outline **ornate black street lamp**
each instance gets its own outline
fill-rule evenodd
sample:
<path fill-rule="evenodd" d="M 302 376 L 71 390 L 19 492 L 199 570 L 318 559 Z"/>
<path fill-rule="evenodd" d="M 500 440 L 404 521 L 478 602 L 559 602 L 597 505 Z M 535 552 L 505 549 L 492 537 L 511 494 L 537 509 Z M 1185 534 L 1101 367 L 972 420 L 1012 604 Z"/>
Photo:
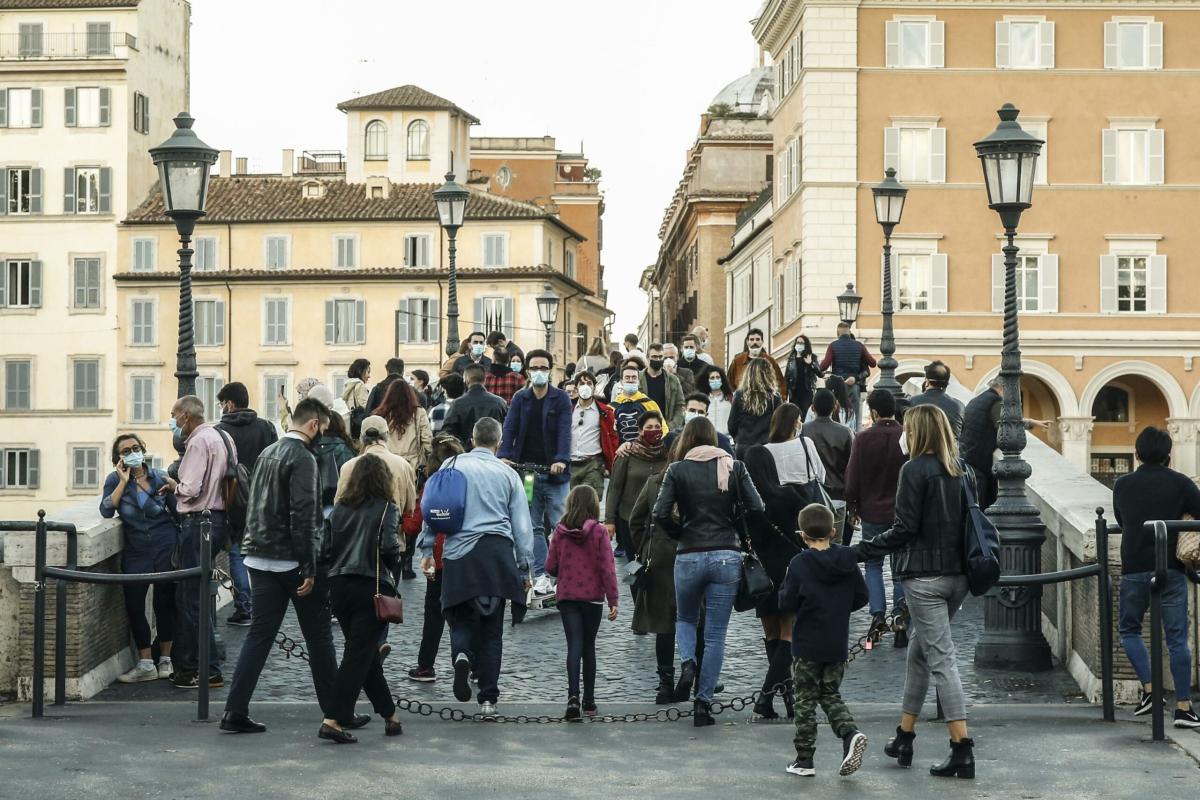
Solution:
<path fill-rule="evenodd" d="M 552 290 L 551 285 L 544 285 L 544 291 L 536 300 L 540 319 L 546 330 L 546 350 L 552 353 L 553 337 L 553 329 L 556 322 L 560 303 L 560 298 Z"/>
<path fill-rule="evenodd" d="M 998 213 L 1007 239 L 1003 248 L 1005 269 L 1005 295 L 1002 355 L 1000 373 L 1004 393 L 997 441 L 1003 456 L 993 469 L 998 482 L 997 500 L 987 511 L 999 530 L 1001 545 L 1001 564 L 1004 574 L 1036 574 L 1041 572 L 1041 553 L 1046 530 L 1037 508 L 1027 496 L 1026 483 L 1032 469 L 1022 456 L 1026 441 L 1020 383 L 1022 374 L 1019 340 L 1016 273 L 1018 248 L 1014 242 L 1021 213 L 1031 207 L 1036 164 L 1043 142 L 1022 129 L 1017 121 L 1018 109 L 1006 102 L 998 112 L 1000 123 L 992 133 L 974 144 L 983 168 L 989 207 Z M 1052 667 L 1049 647 L 1041 632 L 1040 587 L 1007 587 L 985 598 L 985 630 L 976 648 L 975 663 L 980 666 L 1027 670 L 1044 670 Z"/>
<path fill-rule="evenodd" d="M 891 265 L 891 247 L 890 240 L 895 227 L 900 221 L 908 189 L 895 179 L 896 169 L 887 168 L 884 181 L 872 188 L 877 221 L 883 229 L 885 240 L 883 248 L 883 295 L 881 304 L 882 326 L 880 345 L 881 358 L 879 362 L 880 375 L 875 387 L 887 390 L 898 399 L 903 396 L 903 390 L 895 376 L 897 364 L 894 355 L 896 349 L 893 326 L 893 316 L 894 312 Z"/>
<path fill-rule="evenodd" d="M 456 236 L 459 228 L 463 225 L 467 203 L 470 195 L 469 190 L 454 181 L 454 173 L 450 172 L 445 175 L 446 183 L 433 192 L 441 227 L 445 230 L 448 237 L 449 271 L 446 354 L 452 356 L 458 353 L 460 342 L 458 324 L 458 310 L 456 256 Z"/>
<path fill-rule="evenodd" d="M 837 297 L 840 319 L 844 323 L 852 327 L 858 318 L 859 310 L 862 301 L 862 297 L 855 290 L 853 283 L 848 283 L 845 291 Z"/>
<path fill-rule="evenodd" d="M 217 159 L 218 151 L 202 142 L 192 130 L 193 117 L 182 111 L 175 119 L 176 129 L 167 141 L 149 150 L 153 163 L 158 167 L 165 212 L 175 222 L 181 246 L 178 251 L 180 276 L 179 319 L 176 372 L 178 397 L 194 395 L 197 375 L 191 283 L 192 256 L 194 252 L 190 246 L 197 220 L 204 216 L 210 169 Z"/>

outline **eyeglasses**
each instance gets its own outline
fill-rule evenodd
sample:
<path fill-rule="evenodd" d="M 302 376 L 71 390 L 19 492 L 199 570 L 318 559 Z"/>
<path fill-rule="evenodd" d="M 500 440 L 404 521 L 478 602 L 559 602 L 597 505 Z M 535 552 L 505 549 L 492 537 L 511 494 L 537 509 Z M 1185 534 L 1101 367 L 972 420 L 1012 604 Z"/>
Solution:
<path fill-rule="evenodd" d="M 132 453 L 139 453 L 143 452 L 141 447 L 138 445 L 134 445 L 124 448 L 119 451 L 119 455 L 126 456 Z"/>

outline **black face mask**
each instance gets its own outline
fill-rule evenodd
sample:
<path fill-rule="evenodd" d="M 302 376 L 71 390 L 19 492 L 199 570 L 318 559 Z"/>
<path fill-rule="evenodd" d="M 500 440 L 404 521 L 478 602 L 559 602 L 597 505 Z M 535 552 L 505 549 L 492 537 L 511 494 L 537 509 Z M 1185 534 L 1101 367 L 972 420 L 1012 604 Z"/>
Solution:
<path fill-rule="evenodd" d="M 650 368 L 655 371 L 660 371 L 663 367 L 664 360 L 660 359 L 650 359 L 649 364 Z"/>

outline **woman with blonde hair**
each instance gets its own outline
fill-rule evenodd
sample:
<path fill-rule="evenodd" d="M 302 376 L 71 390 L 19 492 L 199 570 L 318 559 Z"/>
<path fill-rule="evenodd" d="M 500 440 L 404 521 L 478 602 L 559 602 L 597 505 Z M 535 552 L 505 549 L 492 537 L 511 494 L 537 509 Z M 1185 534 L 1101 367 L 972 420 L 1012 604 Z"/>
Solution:
<path fill-rule="evenodd" d="M 587 354 L 579 359 L 576 365 L 576 375 L 586 372 L 590 372 L 594 375 L 608 367 L 609 362 L 608 346 L 602 336 L 596 336 L 593 340 Z"/>
<path fill-rule="evenodd" d="M 964 570 L 963 534 L 969 512 L 964 489 L 964 480 L 974 481 L 974 475 L 960 460 L 946 413 L 935 406 L 914 406 L 905 414 L 904 427 L 910 459 L 901 469 L 895 503 L 895 520 L 890 530 L 854 546 L 859 562 L 892 554 L 893 577 L 900 579 L 911 614 L 910 635 L 901 719 L 894 738 L 888 741 L 883 752 L 906 767 L 912 764 L 916 724 L 932 678 L 936 686 L 950 734 L 951 754 L 946 761 L 929 769 L 932 776 L 974 778 L 973 740 L 968 736 L 964 699 L 950 623 L 969 590 Z"/>
<path fill-rule="evenodd" d="M 728 433 L 735 440 L 737 460 L 742 461 L 749 447 L 767 443 L 772 416 L 782 402 L 777 381 L 770 365 L 764 358 L 751 359 L 746 368 L 739 389 L 735 391 L 728 421 Z"/>

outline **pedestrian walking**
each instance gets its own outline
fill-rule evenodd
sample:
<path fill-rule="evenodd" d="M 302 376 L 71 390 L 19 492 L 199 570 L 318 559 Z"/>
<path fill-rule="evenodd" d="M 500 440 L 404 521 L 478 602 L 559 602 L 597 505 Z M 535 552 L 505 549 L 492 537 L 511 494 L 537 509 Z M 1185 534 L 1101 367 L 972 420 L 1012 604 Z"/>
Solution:
<path fill-rule="evenodd" d="M 940 361 L 935 361 L 925 366 L 923 388 L 921 393 L 910 398 L 910 406 L 935 405 L 943 410 L 946 414 L 956 441 L 958 440 L 962 433 L 964 405 L 946 393 L 952 376 L 949 367 Z"/>
<path fill-rule="evenodd" d="M 599 521 L 600 511 L 598 495 L 589 485 L 574 487 L 568 497 L 564 514 L 552 537 L 546 563 L 547 572 L 557 579 L 556 602 L 567 643 L 568 704 L 564 717 L 567 721 L 579 721 L 582 713 L 592 717 L 598 713 L 595 700 L 596 662 L 596 640 L 601 620 L 602 602 L 607 601 L 609 622 L 615 621 L 618 615 L 618 597 L 613 553 L 608 533 Z M 583 681 L 582 703 L 580 696 L 580 677 L 581 665 Z"/>
<path fill-rule="evenodd" d="M 676 544 L 663 527 L 655 522 L 651 513 L 665 474 L 664 470 L 651 475 L 639 492 L 629 516 L 631 534 L 638 562 L 643 565 L 643 573 L 637 577 L 639 589 L 635 596 L 633 619 L 631 626 L 635 633 L 655 635 L 656 670 L 658 681 L 655 698 L 657 705 L 686 701 L 687 695 L 675 698 L 675 651 L 676 599 L 674 579 Z M 701 661 L 702 641 L 697 641 L 697 661 Z"/>
<path fill-rule="evenodd" d="M 341 398 L 349 410 L 349 418 L 347 422 L 347 429 L 353 439 L 357 440 L 361 432 L 361 422 L 370 412 L 369 402 L 371 393 L 367 385 L 371 375 L 371 369 L 370 360 L 363 358 L 358 358 L 353 361 L 347 371 L 347 380 L 344 386 Z"/>
<path fill-rule="evenodd" d="M 308 448 L 329 423 L 331 412 L 316 399 L 306 398 L 293 410 L 289 432 L 259 455 L 250 487 L 243 550 L 253 592 L 251 625 L 242 647 L 220 725 L 221 730 L 239 733 L 262 733 L 267 727 L 249 717 L 249 704 L 290 602 L 303 634 L 317 699 L 326 719 L 335 715 L 332 694 L 337 664 L 332 639 L 326 586 L 317 580 L 316 543 L 320 541 L 322 524 L 316 459 Z M 361 727 L 369 718 L 364 715 L 337 719 L 343 727 Z"/>
<path fill-rule="evenodd" d="M 852 431 L 857 432 L 860 426 L 861 402 L 860 393 L 866 384 L 871 368 L 877 367 L 877 362 L 864 345 L 853 337 L 849 323 L 842 322 L 837 325 L 837 339 L 830 344 L 820 364 L 821 370 L 828 371 L 845 381 L 848 391 L 848 402 L 843 406 L 849 414 L 849 423 Z"/>
<path fill-rule="evenodd" d="M 492 360 L 486 355 L 486 341 L 485 334 L 480 331 L 475 331 L 467 336 L 468 349 L 465 354 L 458 357 L 454 362 L 453 371 L 461 374 L 467 367 L 476 364 L 483 368 L 486 372 L 492 364 Z"/>
<path fill-rule="evenodd" d="M 388 449 L 395 454 L 406 458 L 415 471 L 425 463 L 431 449 L 432 433 L 427 412 L 420 405 L 415 391 L 404 379 L 392 382 L 379 407 L 371 411 L 372 415 L 383 417 L 389 424 Z"/>
<path fill-rule="evenodd" d="M 335 506 L 322 547 L 322 559 L 328 578 L 330 607 L 344 635 L 344 651 L 333 682 L 329 708 L 317 736 L 339 744 L 354 743 L 358 740 L 340 721 L 354 719 L 354 706 L 360 692 L 365 692 L 376 714 L 383 718 L 385 736 L 400 736 L 402 728 L 385 674 L 377 644 L 389 623 L 378 618 L 374 599 L 376 595 L 397 596 L 395 574 L 400 569 L 400 541 L 397 536 L 401 511 L 394 502 L 395 480 L 392 468 L 379 456 L 370 454 L 354 459 L 347 488 Z"/>
<path fill-rule="evenodd" d="M 996 500 L 998 492 L 998 483 L 993 471 L 993 458 L 998 445 L 998 430 L 1001 417 L 1004 388 L 1002 378 L 996 377 L 989 382 L 987 388 L 968 403 L 964 410 L 961 434 L 958 438 L 960 455 L 978 476 L 979 488 L 978 501 L 981 509 L 987 510 Z M 1045 430 L 1049 425 L 1048 421 L 1025 418 L 1022 422 L 1027 432 L 1038 426 Z"/>
<path fill-rule="evenodd" d="M 849 546 L 854 530 L 854 521 L 846 514 L 845 485 L 845 476 L 852 449 L 853 435 L 849 428 L 832 420 L 838 406 L 830 390 L 820 390 L 814 394 L 813 410 L 817 416 L 811 421 L 806 422 L 802 429 L 803 435 L 812 439 L 825 469 L 824 485 L 830 497 L 841 535 L 841 543 Z"/>
<path fill-rule="evenodd" d="M 572 411 L 573 421 L 571 428 L 571 488 L 584 484 L 592 486 L 599 497 L 604 493 L 605 476 L 611 472 L 618 444 L 615 425 L 616 418 L 612 408 L 597 398 L 596 380 L 592 373 L 584 371 L 577 374 L 576 379 L 578 399 Z"/>
<path fill-rule="evenodd" d="M 699 339 L 694 333 L 684 334 L 680 341 L 680 353 L 681 357 L 678 365 L 680 370 L 687 369 L 693 372 L 697 386 L 701 388 L 701 381 L 708 366 L 712 364 L 711 357 L 701 352 Z"/>
<path fill-rule="evenodd" d="M 476 448 L 454 460 L 454 468 L 467 478 L 462 528 L 444 540 L 441 600 L 443 612 L 450 627 L 455 697 L 461 702 L 471 701 L 470 673 L 477 671 L 479 711 L 484 718 L 495 715 L 503 650 L 502 633 L 506 601 L 514 604 L 514 618 L 523 617 L 534 547 L 527 500 L 519 475 L 496 457 L 502 434 L 500 423 L 488 417 L 477 422 L 471 436 Z M 436 539 L 426 520 L 417 544 L 425 574 L 435 571 L 434 550 Z"/>
<path fill-rule="evenodd" d="M 685 403 L 684 424 L 698 417 L 707 417 L 711 420 L 710 409 L 712 401 L 709 395 L 697 392 L 687 397 Z M 734 447 L 731 439 L 725 434 L 717 431 L 718 446 L 734 457 Z M 670 451 L 682 430 L 682 426 L 671 430 L 664 440 L 665 447 Z"/>
<path fill-rule="evenodd" d="M 824 373 L 812 348 L 811 341 L 807 335 L 801 334 L 794 341 L 784 372 L 785 377 L 784 384 L 787 389 L 789 399 L 800 408 L 802 418 L 806 415 L 811 405 L 817 379 L 823 377 Z"/>
<path fill-rule="evenodd" d="M 765 443 L 768 439 L 772 415 L 784 400 L 779 393 L 775 377 L 766 360 L 755 358 L 746 368 L 741 387 L 734 392 L 732 405 L 728 421 L 729 435 L 734 439 L 737 460 L 743 460 L 746 452 L 752 446 Z"/>
<path fill-rule="evenodd" d="M 609 367 L 610 363 L 606 340 L 601 336 L 595 336 L 590 344 L 587 354 L 579 359 L 576 365 L 576 377 L 585 372 L 589 372 L 594 376 L 601 371 Z"/>
<path fill-rule="evenodd" d="M 725 372 L 720 366 L 708 365 L 700 380 L 700 384 L 707 393 L 709 398 L 708 417 L 719 434 L 730 436 L 728 422 L 731 414 L 734 391 Z"/>
<path fill-rule="evenodd" d="M 795 615 L 790 650 L 794 658 L 792 669 L 796 699 L 794 744 L 797 757 L 786 768 L 787 772 L 805 777 L 815 776 L 813 759 L 817 737 L 816 706 L 820 705 L 835 735 L 842 740 L 842 759 L 838 775 L 849 776 L 861 766 L 868 739 L 858 729 L 840 694 L 840 688 L 848 656 L 849 620 L 851 613 L 867 604 L 866 587 L 852 551 L 835 543 L 838 533 L 832 512 L 825 505 L 811 504 L 801 511 L 799 522 L 806 549 L 793 558 L 778 594 L 779 607 Z"/>
<path fill-rule="evenodd" d="M 111 458 L 115 470 L 106 477 L 99 506 L 100 515 L 108 520 L 118 514 L 122 524 L 121 572 L 126 574 L 164 572 L 172 570 L 171 560 L 179 537 L 175 496 L 171 493 L 175 482 L 166 473 L 147 465 L 145 444 L 136 434 L 120 434 L 113 442 Z M 173 669 L 171 656 L 176 616 L 176 592 L 175 583 L 153 583 L 153 612 L 160 654 L 157 664 L 153 660 L 151 627 L 145 616 L 146 596 L 151 584 L 126 584 L 122 586 L 126 613 L 138 658 L 133 668 L 117 677 L 121 683 L 143 682 L 169 678 Z"/>
<path fill-rule="evenodd" d="M 646 368 L 639 374 L 639 389 L 657 405 L 668 427 L 682 427 L 684 395 L 679 378 L 664 369 L 665 358 L 662 345 L 655 343 L 648 348 L 648 360 Z"/>
<path fill-rule="evenodd" d="M 641 369 L 637 361 L 629 360 L 621 367 L 619 387 L 613 395 L 612 404 L 615 417 L 615 427 L 618 439 L 621 444 L 632 441 L 637 438 L 640 432 L 638 421 L 644 412 L 653 411 L 663 415 L 661 407 L 652 399 L 642 391 L 640 381 Z"/>
<path fill-rule="evenodd" d="M 930 769 L 931 776 L 973 778 L 975 774 L 974 743 L 968 733 L 965 703 L 950 624 L 969 590 L 964 570 L 963 531 L 969 520 L 963 481 L 974 479 L 957 458 L 953 436 L 946 414 L 934 405 L 912 407 L 906 412 L 904 426 L 910 459 L 901 469 L 895 503 L 895 519 L 891 529 L 853 547 L 859 561 L 893 554 L 893 574 L 901 580 L 911 619 L 901 719 L 895 735 L 884 748 L 884 753 L 906 767 L 912 764 L 916 726 L 932 677 L 950 735 L 951 756 Z"/>
<path fill-rule="evenodd" d="M 663 424 L 662 415 L 656 411 L 647 411 L 638 419 L 638 438 L 623 446 L 614 461 L 611 478 L 606 496 L 604 521 L 610 536 L 615 538 L 618 548 L 624 553 L 626 561 L 632 561 L 637 553 L 633 543 L 629 519 L 635 502 L 642 488 L 651 476 L 667 468 L 668 460 L 666 447 L 663 442 Z"/>
<path fill-rule="evenodd" d="M 684 398 L 696 391 L 696 381 L 697 377 L 694 371 L 681 364 L 681 357 L 679 348 L 673 343 L 668 342 L 663 344 L 663 353 L 664 357 L 663 368 L 669 374 L 676 376 L 680 383 Z"/>
<path fill-rule="evenodd" d="M 1113 507 L 1116 520 L 1122 528 L 1119 627 L 1121 643 L 1142 687 L 1142 696 L 1134 711 L 1135 716 L 1152 712 L 1151 659 L 1142 637 L 1142 624 L 1150 602 L 1155 559 L 1154 535 L 1143 527 L 1148 520 L 1200 519 L 1200 490 L 1190 478 L 1169 468 L 1172 442 L 1168 431 L 1149 426 L 1138 435 L 1135 444 L 1139 465 L 1135 471 L 1117 479 L 1113 489 Z M 1169 663 L 1175 697 L 1173 724 L 1175 728 L 1200 728 L 1200 721 L 1192 705 L 1190 696 L 1192 658 L 1188 643 L 1188 588 L 1187 570 L 1196 566 L 1182 563 L 1177 556 L 1179 532 L 1168 531 L 1168 559 L 1167 582 L 1161 593 L 1163 631 L 1169 654 Z"/>
<path fill-rule="evenodd" d="M 775 390 L 780 394 L 783 401 L 787 401 L 787 386 L 784 376 L 777 363 L 764 347 L 764 335 L 762 330 L 758 328 L 751 328 L 745 337 L 743 350 L 730 362 L 728 374 L 729 380 L 735 390 L 742 389 L 749 366 L 752 362 L 761 358 L 767 365 L 773 375 Z"/>
<path fill-rule="evenodd" d="M 367 413 L 372 414 L 382 403 L 389 388 L 397 381 L 404 382 L 405 363 L 403 359 L 395 357 L 387 360 L 385 366 L 386 374 L 385 378 L 378 382 L 369 392 L 366 405 Z"/>
<path fill-rule="evenodd" d="M 501 398 L 485 389 L 485 370 L 477 365 L 473 365 L 464 370 L 462 377 L 466 384 L 466 391 L 450 408 L 446 415 L 443 431 L 448 434 L 456 436 L 464 448 L 471 447 L 470 434 L 477 420 L 487 417 L 503 422 L 508 413 L 508 404 Z"/>
<path fill-rule="evenodd" d="M 677 446 L 676 459 L 668 468 L 653 510 L 653 519 L 676 539 L 677 551 L 674 569 L 677 612 L 676 639 L 681 665 L 675 694 L 685 696 L 696 679 L 696 640 L 702 602 L 705 608 L 704 657 L 695 691 L 694 726 L 714 725 L 710 704 L 723 665 L 725 638 L 741 572 L 741 544 L 738 526 L 738 507 L 751 514 L 763 512 L 764 506 L 742 463 L 734 460 L 717 446 L 716 431 L 706 418 L 696 418 L 686 425 Z M 673 517 L 677 508 L 679 521 Z"/>
<path fill-rule="evenodd" d="M 524 356 L 519 352 L 510 355 L 506 349 L 497 348 L 493 352 L 492 363 L 485 371 L 483 388 L 503 401 L 506 405 L 511 403 L 513 396 L 527 384 L 528 378 L 524 364 Z"/>
<path fill-rule="evenodd" d="M 456 373 L 452 373 L 439 381 L 438 385 L 440 401 L 429 411 L 431 431 L 434 437 L 443 432 L 445 422 L 452 404 L 463 396 L 465 389 L 464 377 Z"/>

